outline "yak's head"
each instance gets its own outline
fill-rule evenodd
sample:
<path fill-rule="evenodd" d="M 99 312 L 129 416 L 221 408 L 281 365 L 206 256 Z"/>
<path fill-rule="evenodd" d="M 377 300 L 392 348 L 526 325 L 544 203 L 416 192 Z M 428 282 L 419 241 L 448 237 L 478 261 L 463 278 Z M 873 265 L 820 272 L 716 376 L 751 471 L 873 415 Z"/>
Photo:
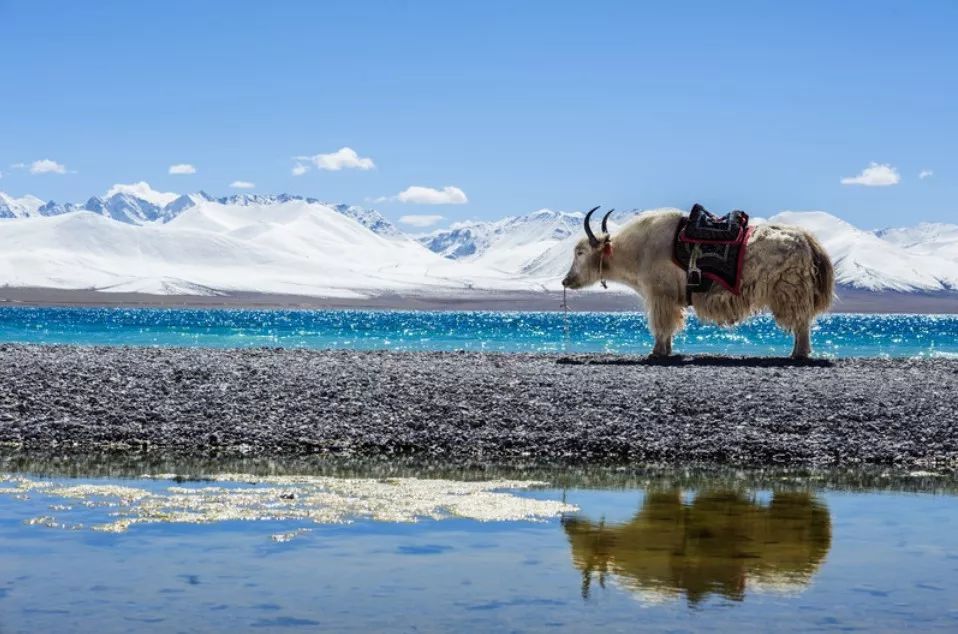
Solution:
<path fill-rule="evenodd" d="M 585 215 L 584 226 L 586 237 L 579 241 L 575 247 L 572 266 L 562 282 L 564 287 L 572 289 L 584 288 L 597 282 L 602 278 L 603 259 L 607 259 L 612 250 L 611 238 L 607 228 L 607 221 L 614 209 L 606 213 L 601 222 L 601 237 L 596 237 L 591 228 L 590 223 L 591 216 L 600 207 L 595 207 Z"/>

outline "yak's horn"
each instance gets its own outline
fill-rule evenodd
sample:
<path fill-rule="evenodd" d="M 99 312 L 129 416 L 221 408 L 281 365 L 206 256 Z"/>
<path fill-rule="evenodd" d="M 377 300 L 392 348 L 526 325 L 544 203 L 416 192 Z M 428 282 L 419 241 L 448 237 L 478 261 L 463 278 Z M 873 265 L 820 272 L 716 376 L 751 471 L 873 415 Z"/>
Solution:
<path fill-rule="evenodd" d="M 594 212 L 599 209 L 598 205 L 586 213 L 584 220 L 584 229 L 587 236 L 592 247 L 597 247 L 600 243 L 591 229 L 590 222 L 591 217 Z"/>
<path fill-rule="evenodd" d="M 610 216 L 614 212 L 614 208 L 608 211 L 604 216 L 601 222 L 601 231 L 606 234 L 608 234 L 607 222 Z"/>

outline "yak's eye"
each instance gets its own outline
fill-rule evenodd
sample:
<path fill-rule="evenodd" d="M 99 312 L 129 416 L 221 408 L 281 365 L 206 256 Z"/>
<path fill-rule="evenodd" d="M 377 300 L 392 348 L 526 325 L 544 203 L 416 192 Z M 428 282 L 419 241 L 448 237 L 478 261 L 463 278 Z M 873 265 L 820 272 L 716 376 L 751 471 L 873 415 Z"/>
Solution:
<path fill-rule="evenodd" d="M 576 251 L 576 256 L 578 257 L 582 257 L 580 256 L 584 255 L 584 251 L 580 249 Z"/>

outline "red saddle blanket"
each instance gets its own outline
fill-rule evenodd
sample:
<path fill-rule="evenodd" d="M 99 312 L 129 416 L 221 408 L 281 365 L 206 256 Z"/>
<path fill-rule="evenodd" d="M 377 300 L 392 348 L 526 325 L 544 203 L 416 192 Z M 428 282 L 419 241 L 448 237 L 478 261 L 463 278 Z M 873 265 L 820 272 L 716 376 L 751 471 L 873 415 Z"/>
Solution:
<path fill-rule="evenodd" d="M 739 209 L 721 217 L 717 217 L 696 203 L 687 218 L 680 220 L 675 235 L 673 249 L 673 261 L 687 273 L 687 293 L 690 304 L 691 293 L 706 292 L 716 283 L 736 295 L 740 294 L 741 274 L 751 228 L 748 224 L 748 215 Z"/>

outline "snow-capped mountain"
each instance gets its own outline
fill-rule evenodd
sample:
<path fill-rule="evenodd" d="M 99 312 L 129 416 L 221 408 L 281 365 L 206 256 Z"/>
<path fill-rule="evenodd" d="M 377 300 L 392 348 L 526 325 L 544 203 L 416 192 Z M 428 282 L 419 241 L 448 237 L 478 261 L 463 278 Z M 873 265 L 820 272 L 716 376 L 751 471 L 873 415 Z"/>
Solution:
<path fill-rule="evenodd" d="M 453 224 L 449 229 L 440 230 L 418 237 L 419 241 L 431 250 L 450 259 L 465 260 L 484 260 L 492 266 L 499 259 L 508 270 L 515 270 L 516 261 L 534 259 L 553 246 L 572 237 L 581 238 L 583 216 L 582 212 L 565 212 L 542 209 L 527 215 L 510 217 L 497 221 L 485 222 L 473 221 Z M 610 227 L 635 215 L 633 211 L 613 214 L 610 220 Z M 598 217 L 595 221 L 598 232 Z"/>
<path fill-rule="evenodd" d="M 365 208 L 353 205 L 341 204 L 323 203 L 339 213 L 356 221 L 378 235 L 390 238 L 401 238 L 405 239 L 406 235 L 377 211 L 373 209 Z M 308 202 L 313 199 L 307 199 Z"/>
<path fill-rule="evenodd" d="M 0 285 L 126 290 L 156 293 L 205 293 L 236 290 L 332 296 L 368 295 L 383 291 L 456 292 L 468 289 L 557 290 L 570 263 L 573 246 L 582 236 L 582 213 L 543 210 L 490 222 L 465 222 L 422 236 L 407 236 L 375 210 L 292 195 L 239 194 L 216 198 L 204 192 L 183 195 L 153 191 L 146 183 L 118 186 L 81 204 L 45 202 L 31 196 L 16 198 L 0 194 Z M 839 284 L 870 291 L 957 292 L 958 277 L 958 226 L 934 224 L 878 231 L 864 231 L 826 212 L 783 212 L 763 222 L 801 225 L 816 234 L 834 259 Z M 609 226 L 613 233 L 637 214 L 632 210 L 613 215 Z"/>
<path fill-rule="evenodd" d="M 250 291 L 340 297 L 364 296 L 385 290 L 451 292 L 472 288 L 525 288 L 523 281 L 493 276 L 481 268 L 444 259 L 395 229 L 377 213 L 350 206 L 331 206 L 297 196 L 258 197 L 236 196 L 216 199 L 204 194 L 176 197 L 162 209 L 139 198 L 139 211 L 161 210 L 154 220 L 144 220 L 133 213 L 111 213 L 106 203 L 125 193 L 119 193 L 100 203 L 57 207 L 59 213 L 27 216 L 0 222 L 0 285 L 144 292 L 160 294 L 207 294 L 222 291 Z M 171 209 L 178 211 L 167 220 L 161 212 Z M 358 220 L 370 222 L 383 236 Z"/>
<path fill-rule="evenodd" d="M 956 261 L 903 246 L 882 238 L 874 232 L 864 231 L 830 214 L 823 212 L 783 212 L 770 218 L 769 222 L 802 226 L 816 235 L 832 258 L 836 271 L 836 280 L 839 284 L 867 290 L 937 291 L 958 289 L 958 269 Z"/>
<path fill-rule="evenodd" d="M 525 216 L 510 217 L 499 221 L 459 223 L 445 230 L 440 230 L 417 239 L 428 248 L 450 259 L 469 262 L 504 273 L 518 274 L 549 286 L 562 277 L 568 269 L 574 244 L 583 236 L 582 225 L 584 215 L 580 212 L 565 212 L 542 209 Z M 636 211 L 614 212 L 609 221 L 609 230 L 614 230 L 635 216 Z M 594 218 L 595 231 L 599 230 L 599 218 Z"/>
<path fill-rule="evenodd" d="M 32 195 L 17 199 L 0 192 L 0 219 L 22 218 L 40 216 L 54 216 L 81 211 L 87 211 L 125 223 L 137 225 L 168 222 L 186 210 L 199 204 L 214 202 L 226 206 L 265 207 L 295 201 L 324 205 L 343 215 L 353 219 L 380 235 L 392 238 L 405 237 L 400 230 L 377 211 L 353 205 L 325 203 L 317 199 L 287 194 L 272 195 L 254 194 L 237 194 L 216 198 L 202 191 L 196 193 L 180 195 L 155 191 L 145 182 L 128 185 L 115 185 L 103 196 L 93 196 L 83 203 L 62 203 L 51 201 L 45 203 Z"/>
<path fill-rule="evenodd" d="M 925 255 L 932 255 L 946 258 L 950 260 L 958 261 L 958 225 L 938 223 L 921 223 L 913 227 L 887 229 L 876 232 L 877 236 L 886 241 L 906 249 L 910 252 Z"/>
<path fill-rule="evenodd" d="M 73 212 L 86 210 L 85 204 L 61 203 L 52 200 L 43 204 L 37 209 L 35 214 L 30 214 L 33 215 L 47 217 L 51 217 Z"/>
<path fill-rule="evenodd" d="M 834 260 L 838 284 L 871 291 L 947 291 L 958 289 L 958 227 L 951 225 L 922 225 L 912 228 L 874 232 L 862 230 L 830 214 L 823 212 L 783 212 L 768 219 L 753 219 L 754 224 L 766 222 L 804 226 L 818 237 Z M 568 269 L 574 244 L 582 237 L 582 214 L 541 210 L 529 215 L 492 222 L 462 223 L 418 238 L 424 245 L 447 258 L 469 262 L 501 272 L 509 271 L 552 288 Z M 613 232 L 637 215 L 630 211 L 614 214 L 610 220 L 610 228 Z"/>
<path fill-rule="evenodd" d="M 106 199 L 96 197 L 90 198 L 85 205 L 86 210 L 126 223 L 140 225 L 152 222 L 168 220 L 168 216 L 164 212 L 164 208 L 131 194 L 117 193 Z"/>
<path fill-rule="evenodd" d="M 203 191 L 192 194 L 185 194 L 181 195 L 169 203 L 164 207 L 164 211 L 169 218 L 174 217 L 189 208 L 204 202 L 214 202 L 216 199 Z"/>
<path fill-rule="evenodd" d="M 87 211 L 128 224 L 141 225 L 154 222 L 164 222 L 175 216 L 183 208 L 173 207 L 183 197 L 178 197 L 166 205 L 162 206 L 133 194 L 124 192 L 117 192 L 107 197 L 93 196 L 81 204 L 51 201 L 40 206 L 37 210 L 35 215 L 44 216 L 55 216 L 80 211 Z"/>
<path fill-rule="evenodd" d="M 28 195 L 21 198 L 14 198 L 0 191 L 0 219 L 7 219 L 31 217 L 37 215 L 40 208 L 43 204 L 42 200 L 33 196 Z"/>
<path fill-rule="evenodd" d="M 570 214 L 543 209 L 526 216 L 512 217 L 492 222 L 466 222 L 453 224 L 449 229 L 437 231 L 419 238 L 420 242 L 433 251 L 451 259 L 477 258 L 493 251 L 501 251 L 517 246 L 533 251 L 540 251 L 547 245 L 572 235 L 581 224 L 582 214 Z"/>
<path fill-rule="evenodd" d="M 62 203 L 55 201 L 50 201 L 39 206 L 33 215 L 51 217 L 81 211 L 86 211 L 125 223 L 140 225 L 152 222 L 161 222 L 169 219 L 172 215 L 165 212 L 164 207 L 132 194 L 121 192 L 117 192 L 105 197 L 92 196 L 83 203 Z"/>

